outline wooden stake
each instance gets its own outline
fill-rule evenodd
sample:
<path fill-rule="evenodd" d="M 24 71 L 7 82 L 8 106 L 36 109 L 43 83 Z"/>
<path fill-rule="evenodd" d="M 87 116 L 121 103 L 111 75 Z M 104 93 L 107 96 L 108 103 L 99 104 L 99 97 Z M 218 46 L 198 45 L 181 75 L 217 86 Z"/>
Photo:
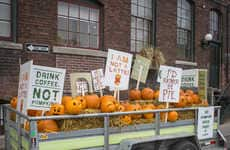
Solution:
<path fill-rule="evenodd" d="M 117 87 L 115 85 L 114 92 L 114 97 L 116 100 L 117 91 Z"/>
<path fill-rule="evenodd" d="M 104 90 L 100 89 L 100 97 L 104 96 L 103 95 L 103 91 Z"/>
<path fill-rule="evenodd" d="M 138 90 L 139 90 L 139 86 L 142 73 L 143 67 L 141 64 L 139 72 L 138 77 L 136 88 Z"/>
<path fill-rule="evenodd" d="M 119 104 L 120 98 L 120 91 L 118 86 L 117 89 L 117 100 Z"/>
<path fill-rule="evenodd" d="M 168 112 L 166 112 L 165 117 L 165 123 L 167 123 L 168 116 Z M 169 107 L 169 102 L 166 102 L 166 109 L 170 108 Z"/>

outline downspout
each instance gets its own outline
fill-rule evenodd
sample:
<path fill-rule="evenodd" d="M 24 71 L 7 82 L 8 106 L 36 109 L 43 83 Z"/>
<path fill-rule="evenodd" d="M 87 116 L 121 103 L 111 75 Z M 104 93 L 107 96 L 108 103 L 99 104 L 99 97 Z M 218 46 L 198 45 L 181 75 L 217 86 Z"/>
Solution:
<path fill-rule="evenodd" d="M 226 32 L 227 30 L 226 39 L 226 46 L 227 50 L 226 65 L 226 80 L 228 84 L 229 81 L 229 74 L 228 76 L 229 72 L 229 37 L 230 31 L 229 26 L 230 26 L 229 22 L 230 14 L 230 4 L 225 8 L 227 9 L 226 12 Z"/>
<path fill-rule="evenodd" d="M 13 42 L 15 42 L 16 44 L 17 40 L 17 0 L 12 0 L 12 38 Z"/>
<path fill-rule="evenodd" d="M 156 33 L 157 21 L 157 0 L 153 0 L 152 7 L 153 8 L 152 11 L 153 11 L 152 14 L 152 23 L 153 21 L 152 28 L 152 45 L 154 48 L 157 47 L 156 37 Z"/>

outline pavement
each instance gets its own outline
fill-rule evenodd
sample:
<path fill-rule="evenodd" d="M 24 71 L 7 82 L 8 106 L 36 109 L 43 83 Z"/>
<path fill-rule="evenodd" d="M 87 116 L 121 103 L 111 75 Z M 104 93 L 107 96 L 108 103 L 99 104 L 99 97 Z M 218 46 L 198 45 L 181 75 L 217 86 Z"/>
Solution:
<path fill-rule="evenodd" d="M 4 146 L 5 145 L 4 142 L 5 144 L 4 140 L 5 142 L 4 137 L 3 135 L 0 135 L 0 150 L 4 150 Z"/>

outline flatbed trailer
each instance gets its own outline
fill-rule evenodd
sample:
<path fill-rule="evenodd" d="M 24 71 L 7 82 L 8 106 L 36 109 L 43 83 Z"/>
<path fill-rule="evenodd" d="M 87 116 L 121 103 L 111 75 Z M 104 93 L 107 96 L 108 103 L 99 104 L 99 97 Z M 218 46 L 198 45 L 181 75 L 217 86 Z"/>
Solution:
<path fill-rule="evenodd" d="M 91 114 L 70 115 L 54 116 L 31 117 L 27 116 L 16 110 L 11 108 L 8 104 L 3 106 L 4 114 L 5 144 L 5 148 L 8 150 L 19 150 L 23 149 L 28 150 L 53 150 L 51 149 L 60 150 L 71 150 L 75 149 L 100 150 L 152 150 L 156 149 L 165 150 L 182 150 L 184 149 L 189 150 L 208 149 L 217 146 L 218 140 L 217 129 L 219 128 L 220 106 L 214 106 L 215 112 L 215 117 L 213 127 L 214 134 L 212 138 L 200 141 L 197 137 L 197 121 L 198 107 L 184 108 L 175 108 L 155 110 L 128 112 L 101 113 Z M 87 129 L 70 131 L 63 131 L 52 133 L 38 133 L 37 128 L 37 120 L 51 120 L 72 119 L 101 117 L 104 119 L 104 128 Z M 133 125 L 122 127 L 110 127 L 109 122 L 110 118 L 115 116 L 135 114 L 143 114 L 145 113 L 155 113 L 155 121 L 147 124 Z M 161 122 L 160 117 L 160 113 L 165 112 L 174 111 L 195 111 L 195 115 L 194 119 L 184 120 L 179 120 L 175 122 Z M 23 120 L 27 120 L 30 124 L 30 130 L 28 132 L 22 128 L 22 124 Z M 16 113 L 16 122 L 10 119 L 10 113 Z"/>

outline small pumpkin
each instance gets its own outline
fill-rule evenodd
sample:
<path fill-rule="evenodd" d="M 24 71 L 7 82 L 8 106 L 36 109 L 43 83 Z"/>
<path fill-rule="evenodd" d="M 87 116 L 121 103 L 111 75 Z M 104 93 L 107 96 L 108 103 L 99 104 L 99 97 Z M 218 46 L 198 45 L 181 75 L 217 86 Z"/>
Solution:
<path fill-rule="evenodd" d="M 142 109 L 140 104 L 131 104 L 127 106 L 126 110 L 129 111 L 140 111 Z M 139 119 L 143 116 L 140 114 L 136 114 L 134 115 L 135 114 L 131 115 L 131 118 L 134 119 Z"/>
<path fill-rule="evenodd" d="M 183 89 L 180 89 L 180 95 L 183 96 L 185 95 L 185 93 Z"/>
<path fill-rule="evenodd" d="M 208 101 L 206 100 L 202 100 L 201 104 L 200 105 L 205 107 L 208 106 L 209 106 Z"/>
<path fill-rule="evenodd" d="M 79 114 L 82 110 L 82 103 L 78 100 L 75 98 L 70 101 L 66 101 L 65 106 L 64 108 L 66 113 L 71 114 Z"/>
<path fill-rule="evenodd" d="M 150 88 L 145 88 L 143 89 L 142 89 L 141 93 L 142 99 L 146 100 L 150 100 L 154 98 L 154 91 Z"/>
<path fill-rule="evenodd" d="M 10 106 L 15 109 L 16 109 L 17 105 L 17 101 L 18 101 L 17 97 L 12 97 L 10 101 Z"/>
<path fill-rule="evenodd" d="M 27 114 L 30 116 L 42 116 L 42 110 L 35 110 L 29 109 L 28 111 L 27 109 Z"/>
<path fill-rule="evenodd" d="M 178 120 L 178 113 L 176 111 L 172 111 L 168 113 L 168 121 L 172 122 L 176 122 L 174 121 Z"/>
<path fill-rule="evenodd" d="M 192 97 L 190 95 L 186 95 L 185 97 L 186 101 L 186 105 L 189 106 L 191 106 L 193 103 Z"/>
<path fill-rule="evenodd" d="M 154 113 L 145 113 L 147 114 L 143 114 L 143 117 L 146 119 L 151 119 L 155 116 Z M 153 108 L 151 107 L 146 107 L 141 110 L 153 110 Z"/>
<path fill-rule="evenodd" d="M 192 97 L 191 95 L 193 103 L 195 104 L 199 104 L 200 102 L 200 97 L 196 94 L 192 94 Z"/>
<path fill-rule="evenodd" d="M 154 99 L 159 99 L 159 90 L 156 90 L 154 93 Z"/>
<path fill-rule="evenodd" d="M 52 120 L 40 120 L 42 121 L 38 121 L 38 126 L 37 124 L 38 128 L 38 131 L 41 132 L 47 132 L 45 133 L 55 132 L 59 131 L 58 125 L 57 125 L 56 121 Z"/>
<path fill-rule="evenodd" d="M 123 115 L 125 116 L 121 116 L 120 119 L 121 123 L 125 125 L 130 125 L 132 123 L 132 119 L 131 116 L 127 115 Z"/>
<path fill-rule="evenodd" d="M 64 104 L 68 101 L 71 101 L 72 99 L 72 97 L 70 96 L 63 96 L 62 99 L 62 103 L 60 104 L 64 105 L 66 105 Z"/>
<path fill-rule="evenodd" d="M 127 108 L 130 104 L 130 103 L 126 101 L 127 102 L 122 102 L 121 105 L 125 107 L 125 110 L 127 110 Z"/>
<path fill-rule="evenodd" d="M 132 100 L 140 100 L 141 98 L 141 91 L 136 89 L 131 89 L 129 92 L 129 99 Z"/>
<path fill-rule="evenodd" d="M 85 96 L 87 107 L 88 108 L 92 109 L 96 109 L 100 108 L 100 105 L 101 101 L 99 97 L 97 96 L 99 95 L 93 94 L 91 95 L 87 95 Z"/>
<path fill-rule="evenodd" d="M 189 89 L 188 88 L 185 92 L 186 95 L 190 95 L 190 96 L 195 93 L 191 90 Z"/>
<path fill-rule="evenodd" d="M 107 96 L 103 96 L 101 99 L 101 111 L 104 112 L 112 112 L 116 111 L 116 101 L 114 97 L 110 95 L 105 95 Z"/>
<path fill-rule="evenodd" d="M 50 110 L 50 114 L 53 115 L 64 115 L 65 113 L 64 105 L 60 104 L 52 104 Z"/>
<path fill-rule="evenodd" d="M 125 107 L 123 105 L 119 104 L 118 105 L 116 109 L 118 112 L 124 112 L 125 111 Z"/>
<path fill-rule="evenodd" d="M 82 109 L 85 109 L 87 106 L 86 98 L 83 96 L 76 96 L 75 99 L 79 101 L 81 103 L 82 107 Z"/>
<path fill-rule="evenodd" d="M 167 107 L 165 105 L 161 104 L 160 103 L 157 107 L 157 109 L 165 109 Z M 160 119 L 163 120 L 165 119 L 165 115 L 166 113 L 165 112 L 161 112 L 160 115 Z"/>

